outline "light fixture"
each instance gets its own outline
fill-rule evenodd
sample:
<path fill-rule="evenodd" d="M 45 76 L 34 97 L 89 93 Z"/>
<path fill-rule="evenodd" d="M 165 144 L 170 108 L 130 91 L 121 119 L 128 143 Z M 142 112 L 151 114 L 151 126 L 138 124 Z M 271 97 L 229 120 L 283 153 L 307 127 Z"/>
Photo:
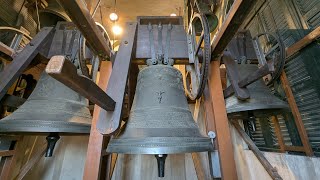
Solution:
<path fill-rule="evenodd" d="M 115 36 L 116 35 L 120 35 L 122 32 L 122 28 L 120 26 L 116 25 L 115 24 L 112 28 L 112 30 Z"/>
<path fill-rule="evenodd" d="M 117 21 L 118 19 L 118 15 L 117 14 L 113 12 L 113 13 L 110 14 L 109 17 L 111 21 Z"/>
<path fill-rule="evenodd" d="M 170 16 L 177 16 L 177 14 L 173 13 L 171 13 Z"/>

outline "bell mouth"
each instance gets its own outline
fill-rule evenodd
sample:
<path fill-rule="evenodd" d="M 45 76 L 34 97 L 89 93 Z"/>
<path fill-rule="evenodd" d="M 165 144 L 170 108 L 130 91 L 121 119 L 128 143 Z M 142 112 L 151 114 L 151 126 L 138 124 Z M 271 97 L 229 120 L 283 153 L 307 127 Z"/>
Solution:
<path fill-rule="evenodd" d="M 198 138 L 186 137 L 150 137 L 146 138 L 136 138 L 132 139 L 128 138 L 124 139 L 111 139 L 106 151 L 108 153 L 131 154 L 175 154 L 195 152 L 200 152 L 213 151 L 213 146 L 210 138 L 202 137 L 203 138 L 196 137 Z"/>
<path fill-rule="evenodd" d="M 273 109 L 259 109 L 258 107 L 256 108 L 248 109 L 250 110 L 238 111 L 234 110 L 233 112 L 226 112 L 229 114 L 227 115 L 229 119 L 247 119 L 253 116 L 256 118 L 260 118 L 267 117 L 280 114 L 286 111 L 289 111 L 289 109 L 285 107 L 282 106 L 278 108 L 275 108 L 273 105 Z"/>

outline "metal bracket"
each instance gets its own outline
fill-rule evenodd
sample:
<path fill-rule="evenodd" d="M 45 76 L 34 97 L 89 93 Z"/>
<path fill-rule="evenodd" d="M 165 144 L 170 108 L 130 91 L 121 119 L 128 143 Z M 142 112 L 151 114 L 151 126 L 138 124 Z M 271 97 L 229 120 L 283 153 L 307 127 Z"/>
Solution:
<path fill-rule="evenodd" d="M 213 178 L 219 178 L 223 177 L 221 175 L 220 165 L 219 154 L 217 150 L 212 151 L 208 152 L 209 163 L 210 169 L 210 173 Z M 212 142 L 213 145 L 214 143 L 214 139 L 216 138 L 216 134 L 212 131 L 210 131 L 209 130 L 208 135 Z"/>

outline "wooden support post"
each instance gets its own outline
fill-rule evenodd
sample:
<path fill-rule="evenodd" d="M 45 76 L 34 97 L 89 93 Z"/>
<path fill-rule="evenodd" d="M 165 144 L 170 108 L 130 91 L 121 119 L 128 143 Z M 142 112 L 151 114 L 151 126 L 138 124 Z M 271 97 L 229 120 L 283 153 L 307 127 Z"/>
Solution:
<path fill-rule="evenodd" d="M 42 157 L 43 157 L 46 152 L 47 148 L 47 144 L 48 143 L 44 144 L 40 150 L 33 156 L 31 160 L 30 160 L 21 168 L 19 173 L 15 179 L 16 180 L 22 180 L 25 176 L 30 170 L 41 158 Z"/>
<path fill-rule="evenodd" d="M 216 140 L 218 144 L 220 162 L 222 178 L 226 180 L 232 180 L 237 179 L 236 165 L 235 164 L 233 148 L 231 136 L 229 126 L 226 110 L 222 87 L 221 83 L 220 70 L 220 61 L 212 61 L 210 68 L 211 68 L 208 85 L 209 85 L 209 89 L 211 97 L 212 106 L 213 112 L 213 119 L 209 120 L 214 122 L 217 136 Z M 208 128 L 208 131 L 212 130 Z"/>
<path fill-rule="evenodd" d="M 309 139 L 303 123 L 302 118 L 295 100 L 291 89 L 285 72 L 283 71 L 280 77 L 283 88 L 287 97 L 287 100 L 290 108 L 294 117 L 295 123 L 297 127 L 298 131 L 299 134 L 305 151 L 306 155 L 311 156 L 313 156 L 313 151 L 309 141 Z"/>
<path fill-rule="evenodd" d="M 105 137 L 97 131 L 96 127 L 98 119 L 100 116 L 100 112 L 105 110 L 96 105 L 95 105 L 92 122 L 91 129 L 88 146 L 86 162 L 85 161 L 85 166 L 83 178 L 85 180 L 99 180 L 100 178 L 100 166 L 102 158 L 102 152 L 105 148 L 104 143 L 108 142 L 108 137 Z M 102 61 L 101 64 L 100 70 L 100 74 L 98 86 L 102 89 L 106 90 L 107 88 L 108 83 L 112 70 L 112 63 L 108 61 Z"/>
<path fill-rule="evenodd" d="M 126 30 L 123 35 L 122 41 L 113 66 L 113 72 L 110 77 L 110 84 L 107 88 L 107 93 L 116 103 L 114 111 L 103 111 L 100 113 L 101 119 L 100 117 L 97 123 L 97 128 L 100 133 L 110 136 L 110 135 L 115 133 L 120 127 L 121 121 L 121 115 L 123 104 L 124 97 L 125 93 L 131 60 L 134 56 L 134 51 L 136 42 L 137 28 L 137 23 L 127 23 Z"/>
<path fill-rule="evenodd" d="M 205 169 L 201 163 L 200 158 L 201 160 L 200 154 L 198 153 L 191 153 L 192 155 L 192 157 L 196 173 L 198 180 L 207 179 L 208 177 L 206 175 Z"/>
<path fill-rule="evenodd" d="M 16 163 L 17 155 L 16 156 L 17 151 L 15 150 L 18 146 L 19 142 L 20 139 L 21 141 L 21 137 L 12 137 L 8 136 L 7 140 L 18 141 L 14 143 L 14 150 L 1 151 L 0 156 L 2 156 L 0 162 L 0 180 L 10 180 L 13 178 L 11 177 Z"/>
<path fill-rule="evenodd" d="M 285 152 L 285 146 L 283 138 L 281 131 L 281 130 L 277 116 L 272 116 L 272 121 L 274 125 L 275 129 L 275 133 L 278 140 L 278 143 L 280 148 L 280 152 Z"/>

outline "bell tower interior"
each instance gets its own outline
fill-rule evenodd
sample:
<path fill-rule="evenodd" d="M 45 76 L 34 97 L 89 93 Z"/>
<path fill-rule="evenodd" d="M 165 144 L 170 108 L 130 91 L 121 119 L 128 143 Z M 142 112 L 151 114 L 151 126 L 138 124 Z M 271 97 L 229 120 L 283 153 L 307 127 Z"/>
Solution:
<path fill-rule="evenodd" d="M 320 0 L 106 0 L 0 0 L 0 180 L 52 180 L 81 179 L 88 180 L 157 179 L 162 180 L 255 179 L 320 179 L 320 89 L 319 74 Z"/>

